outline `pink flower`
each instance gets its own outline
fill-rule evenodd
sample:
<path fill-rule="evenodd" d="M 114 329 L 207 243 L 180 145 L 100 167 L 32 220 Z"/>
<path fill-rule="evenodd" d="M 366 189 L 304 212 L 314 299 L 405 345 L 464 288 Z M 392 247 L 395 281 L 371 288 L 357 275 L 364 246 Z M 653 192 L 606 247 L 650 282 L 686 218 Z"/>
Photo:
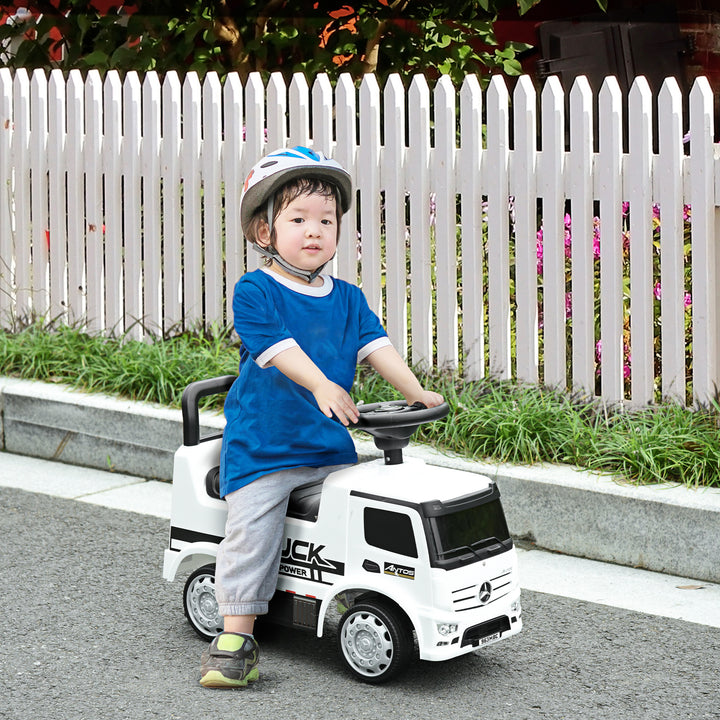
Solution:
<path fill-rule="evenodd" d="M 692 297 L 691 293 L 687 292 L 684 295 L 684 307 L 687 309 L 691 307 L 692 303 Z"/>
<path fill-rule="evenodd" d="M 662 291 L 660 282 L 659 281 L 655 283 L 655 284 L 653 292 L 656 299 L 660 300 L 662 296 Z"/>
<path fill-rule="evenodd" d="M 537 268 L 537 273 L 541 274 L 543 270 L 543 229 L 541 226 L 536 235 L 536 246 Z"/>

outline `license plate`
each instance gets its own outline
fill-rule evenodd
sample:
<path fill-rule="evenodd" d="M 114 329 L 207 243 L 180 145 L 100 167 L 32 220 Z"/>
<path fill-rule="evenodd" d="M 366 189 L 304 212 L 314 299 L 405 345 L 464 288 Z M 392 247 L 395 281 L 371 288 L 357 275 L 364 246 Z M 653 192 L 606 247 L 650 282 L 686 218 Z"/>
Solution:
<path fill-rule="evenodd" d="M 485 645 L 498 640 L 500 639 L 500 633 L 498 632 L 491 635 L 485 637 L 480 640 L 480 646 Z"/>

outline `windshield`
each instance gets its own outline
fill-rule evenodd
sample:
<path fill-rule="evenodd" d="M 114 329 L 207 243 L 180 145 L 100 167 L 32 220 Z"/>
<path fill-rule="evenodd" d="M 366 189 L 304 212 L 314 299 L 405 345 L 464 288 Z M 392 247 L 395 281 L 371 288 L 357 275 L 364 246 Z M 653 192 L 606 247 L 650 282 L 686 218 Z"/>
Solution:
<path fill-rule="evenodd" d="M 431 546 L 434 545 L 436 566 L 448 569 L 487 558 L 509 550 L 513 545 L 497 490 L 488 495 L 478 497 L 475 503 L 466 502 L 461 509 L 441 508 L 435 505 L 435 510 L 428 519 L 432 539 Z"/>

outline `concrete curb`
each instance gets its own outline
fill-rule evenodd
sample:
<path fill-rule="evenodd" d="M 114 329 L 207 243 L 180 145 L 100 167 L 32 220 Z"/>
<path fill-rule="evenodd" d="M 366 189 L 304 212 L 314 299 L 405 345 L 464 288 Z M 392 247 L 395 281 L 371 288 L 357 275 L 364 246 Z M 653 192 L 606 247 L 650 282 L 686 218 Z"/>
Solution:
<path fill-rule="evenodd" d="M 483 463 L 441 453 L 423 446 L 411 446 L 406 452 L 430 463 L 495 477 L 500 488 L 509 525 L 513 536 L 531 541 L 539 547 L 576 556 L 720 583 L 720 489 L 693 490 L 671 485 L 637 487 L 621 484 L 610 477 L 561 466 L 514 466 Z M 153 479 L 171 480 L 173 454 L 182 441 L 182 418 L 180 410 L 70 390 L 65 386 L 0 377 L 0 436 L 4 451 Z M 201 414 L 203 432 L 218 432 L 225 423 L 221 415 Z M 371 440 L 357 439 L 356 443 L 361 460 L 380 456 Z"/>

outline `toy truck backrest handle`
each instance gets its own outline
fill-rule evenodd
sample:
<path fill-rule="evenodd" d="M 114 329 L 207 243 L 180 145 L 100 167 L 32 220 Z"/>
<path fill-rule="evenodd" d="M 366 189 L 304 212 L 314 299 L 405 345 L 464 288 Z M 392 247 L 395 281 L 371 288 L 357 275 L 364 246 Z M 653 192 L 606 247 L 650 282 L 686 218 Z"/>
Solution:
<path fill-rule="evenodd" d="M 200 399 L 207 396 L 227 392 L 237 377 L 234 375 L 227 375 L 194 382 L 188 385 L 183 392 L 181 403 L 183 422 L 183 445 L 188 446 L 197 446 L 200 442 L 200 428 L 198 404 Z"/>

